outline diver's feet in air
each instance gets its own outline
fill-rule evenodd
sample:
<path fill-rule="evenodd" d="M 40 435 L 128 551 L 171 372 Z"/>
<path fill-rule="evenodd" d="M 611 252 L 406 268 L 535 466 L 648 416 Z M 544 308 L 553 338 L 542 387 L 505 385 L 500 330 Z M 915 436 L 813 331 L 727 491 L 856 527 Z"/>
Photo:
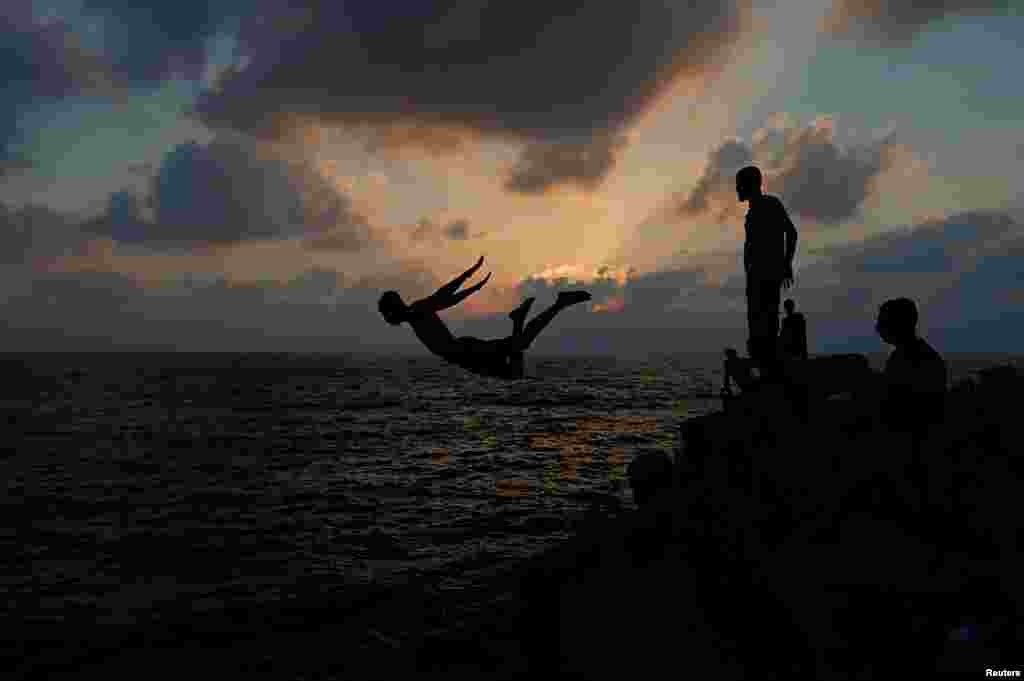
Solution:
<path fill-rule="evenodd" d="M 535 299 L 532 297 L 528 297 L 516 308 L 507 316 L 515 322 L 522 320 L 524 320 L 529 310 Z"/>
<path fill-rule="evenodd" d="M 556 304 L 563 306 L 568 306 L 588 301 L 592 298 L 591 294 L 585 291 L 569 291 L 565 292 L 560 292 L 557 297 Z"/>

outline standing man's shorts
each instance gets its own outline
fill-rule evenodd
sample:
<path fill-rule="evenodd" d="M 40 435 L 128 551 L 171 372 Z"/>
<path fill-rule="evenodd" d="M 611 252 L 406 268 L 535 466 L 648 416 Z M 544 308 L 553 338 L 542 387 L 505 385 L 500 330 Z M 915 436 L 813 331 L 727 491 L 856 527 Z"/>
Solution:
<path fill-rule="evenodd" d="M 751 357 L 755 359 L 770 359 L 775 356 L 779 327 L 779 309 L 781 301 L 781 281 L 778 277 L 764 278 L 748 273 L 746 290 L 747 302 L 748 326 L 750 345 L 749 349 Z"/>

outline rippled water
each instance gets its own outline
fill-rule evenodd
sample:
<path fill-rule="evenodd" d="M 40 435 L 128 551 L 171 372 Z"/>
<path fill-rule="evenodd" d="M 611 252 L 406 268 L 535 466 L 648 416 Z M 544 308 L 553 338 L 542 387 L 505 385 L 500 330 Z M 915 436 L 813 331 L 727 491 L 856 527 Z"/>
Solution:
<path fill-rule="evenodd" d="M 507 382 L 474 376 L 432 358 L 154 355 L 28 356 L 3 359 L 2 422 L 7 425 L 0 467 L 5 488 L 0 546 L 6 605 L 25 620 L 60 620 L 79 612 L 98 622 L 132 622 L 168 603 L 187 601 L 193 610 L 213 609 L 225 604 L 275 602 L 326 584 L 348 585 L 427 577 L 443 589 L 465 587 L 566 537 L 580 514 L 597 500 L 630 506 L 624 471 L 634 457 L 648 450 L 674 450 L 680 419 L 715 409 L 720 377 L 716 357 L 662 356 L 633 361 L 610 358 L 531 358 L 528 381 Z"/>

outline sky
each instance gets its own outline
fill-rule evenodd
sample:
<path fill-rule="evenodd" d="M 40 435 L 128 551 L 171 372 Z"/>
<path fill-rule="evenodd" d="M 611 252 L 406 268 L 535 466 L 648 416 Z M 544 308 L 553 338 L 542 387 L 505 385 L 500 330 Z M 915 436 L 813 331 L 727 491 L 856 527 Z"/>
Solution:
<path fill-rule="evenodd" d="M 766 192 L 782 199 L 800 234 L 791 296 L 807 317 L 810 352 L 884 351 L 872 328 L 882 301 L 906 295 L 918 302 L 921 334 L 942 352 L 1015 352 L 1024 346 L 1024 197 L 1018 186 L 1024 165 L 1024 91 L 1017 85 L 1024 54 L 1024 5 L 1006 0 L 944 0 L 896 9 L 881 0 L 731 0 L 715 3 L 470 0 L 143 1 L 111 0 L 7 0 L 0 11 L 0 305 L 4 320 L 0 350 L 132 350 L 425 353 L 410 328 L 387 325 L 375 308 L 381 292 L 395 289 L 409 302 L 430 293 L 484 256 L 488 285 L 459 306 L 440 313 L 455 334 L 499 338 L 512 332 L 507 312 L 531 295 L 539 312 L 562 290 L 586 288 L 593 300 L 563 312 L 533 344 L 532 353 L 643 354 L 744 348 L 743 215 L 734 187 L 735 171 L 751 163 L 763 169 Z"/>

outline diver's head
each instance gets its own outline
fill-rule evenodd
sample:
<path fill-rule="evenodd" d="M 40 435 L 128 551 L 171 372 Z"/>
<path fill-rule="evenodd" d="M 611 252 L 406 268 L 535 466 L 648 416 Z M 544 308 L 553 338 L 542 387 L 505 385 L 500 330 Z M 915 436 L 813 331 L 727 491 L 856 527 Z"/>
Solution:
<path fill-rule="evenodd" d="M 381 314 L 388 323 L 392 325 L 399 325 L 405 320 L 408 307 L 396 291 L 390 290 L 382 294 L 379 300 L 378 307 Z"/>

